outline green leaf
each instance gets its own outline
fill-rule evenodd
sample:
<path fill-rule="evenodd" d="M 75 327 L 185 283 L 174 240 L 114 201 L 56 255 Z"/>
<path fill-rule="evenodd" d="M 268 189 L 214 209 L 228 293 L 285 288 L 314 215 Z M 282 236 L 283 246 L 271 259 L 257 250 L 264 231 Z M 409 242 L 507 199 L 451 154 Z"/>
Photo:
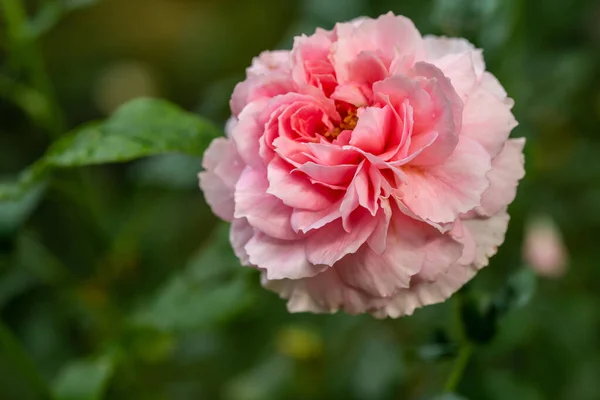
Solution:
<path fill-rule="evenodd" d="M 0 236 L 9 234 L 27 218 L 33 210 L 41 198 L 45 185 L 42 183 L 32 186 L 30 190 L 26 191 L 23 198 L 18 201 L 13 200 L 0 202 Z M 16 186 L 15 188 L 7 190 L 19 190 Z M 2 190 L 3 185 L 0 185 L 0 190 Z"/>
<path fill-rule="evenodd" d="M 115 368 L 115 357 L 110 355 L 106 355 L 93 359 L 79 360 L 67 365 L 59 374 L 53 388 L 53 400 L 98 400 L 102 398 L 107 384 L 113 373 Z"/>
<path fill-rule="evenodd" d="M 470 292 L 466 294 L 461 306 L 461 316 L 465 329 L 465 333 L 469 341 L 473 343 L 482 344 L 488 343 L 493 339 L 497 332 L 499 319 L 507 313 L 511 311 L 525 306 L 532 298 L 537 285 L 537 276 L 530 268 L 521 268 L 508 277 L 507 281 L 493 297 L 491 301 L 486 297 L 478 296 L 474 293 Z"/>
<path fill-rule="evenodd" d="M 13 370 L 16 370 L 20 378 L 27 383 L 27 386 L 34 392 L 46 398 L 49 391 L 47 383 L 40 373 L 37 367 L 7 326 L 0 320 L 0 357 L 9 361 Z"/>
<path fill-rule="evenodd" d="M 528 304 L 532 298 L 537 287 L 537 274 L 530 268 L 523 267 L 510 276 L 505 286 L 499 291 L 494 300 L 494 304 L 500 313 L 504 313 L 514 309 L 520 308 Z"/>
<path fill-rule="evenodd" d="M 281 395 L 286 386 L 289 386 L 293 376 L 293 365 L 289 359 L 279 356 L 273 356 L 238 376 L 234 377 L 223 389 L 223 398 L 227 400 L 271 400 L 284 398 L 286 397 Z"/>
<path fill-rule="evenodd" d="M 136 326 L 144 326 L 167 331 L 186 331 L 208 326 L 227 319 L 247 307 L 252 298 L 244 272 L 250 269 L 240 267 L 239 261 L 233 254 L 228 239 L 228 225 L 222 223 L 206 244 L 191 261 L 182 273 L 176 275 L 163 286 L 158 291 L 150 303 L 141 308 L 132 318 L 132 323 Z"/>
<path fill-rule="evenodd" d="M 24 219 L 35 206 L 41 197 L 41 188 L 49 173 L 55 168 L 68 168 L 107 163 L 124 162 L 158 154 L 179 153 L 200 157 L 213 138 L 222 135 L 221 130 L 207 120 L 179 108 L 163 100 L 141 98 L 126 103 L 113 115 L 104 122 L 94 122 L 77 129 L 59 140 L 50 147 L 45 156 L 21 173 L 16 181 L 0 183 L 0 229 L 12 229 Z M 6 222 L 1 221 L 4 215 Z"/>
<path fill-rule="evenodd" d="M 48 32 L 58 24 L 63 16 L 68 12 L 90 6 L 98 2 L 98 0 L 45 0 L 41 6 L 39 12 L 27 23 L 28 33 L 31 37 L 36 38 Z"/>
<path fill-rule="evenodd" d="M 119 108 L 116 113 L 103 123 L 93 123 L 83 127 L 60 140 L 52 146 L 46 156 L 46 162 L 53 167 L 72 167 L 115 162 L 124 162 L 147 156 L 169 153 L 181 153 L 190 155 L 201 156 L 212 139 L 221 135 L 221 131 L 211 123 L 195 115 L 188 113 L 165 101 L 153 99 L 136 99 Z"/>
<path fill-rule="evenodd" d="M 466 398 L 453 393 L 446 393 L 432 398 L 431 400 L 467 400 Z"/>

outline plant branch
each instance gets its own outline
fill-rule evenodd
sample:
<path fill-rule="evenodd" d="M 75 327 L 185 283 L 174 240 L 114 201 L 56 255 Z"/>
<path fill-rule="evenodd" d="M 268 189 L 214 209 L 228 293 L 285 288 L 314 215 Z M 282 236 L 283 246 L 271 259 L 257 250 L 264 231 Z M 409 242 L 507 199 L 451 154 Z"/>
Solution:
<path fill-rule="evenodd" d="M 27 15 L 22 0 L 0 0 L 0 5 L 3 11 L 9 45 L 12 54 L 17 57 L 20 66 L 26 70 L 32 87 L 43 96 L 50 109 L 50 117 L 47 122 L 46 127 L 49 133 L 55 138 L 62 134 L 65 129 L 64 117 L 61 109 L 58 104 L 51 82 L 46 71 L 43 59 L 38 45 L 33 35 L 31 35 L 27 26 Z"/>

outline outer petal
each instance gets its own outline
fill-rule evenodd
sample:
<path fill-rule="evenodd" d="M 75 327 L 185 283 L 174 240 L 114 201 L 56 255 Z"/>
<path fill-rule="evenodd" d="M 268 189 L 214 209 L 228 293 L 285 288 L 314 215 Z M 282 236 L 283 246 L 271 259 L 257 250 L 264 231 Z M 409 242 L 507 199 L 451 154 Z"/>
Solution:
<path fill-rule="evenodd" d="M 290 220 L 292 209 L 284 204 L 276 197 L 267 193 L 268 185 L 268 181 L 266 175 L 266 170 L 258 170 L 248 166 L 244 170 L 235 188 L 235 218 L 246 218 L 251 226 L 275 238 L 284 239 L 294 239 L 299 236 L 292 230 Z"/>
<path fill-rule="evenodd" d="M 465 105 L 463 115 L 463 122 L 461 135 L 467 136 L 476 140 L 494 157 L 501 151 L 512 129 L 517 126 L 517 122 L 512 114 L 508 105 L 480 84 L 470 95 Z"/>
<path fill-rule="evenodd" d="M 288 73 L 281 72 L 277 73 L 256 75 L 249 76 L 245 81 L 238 83 L 234 89 L 230 102 L 230 107 L 234 116 L 238 116 L 247 105 L 255 101 L 269 99 L 278 95 L 287 93 L 293 91 L 296 87 L 294 82 L 290 78 Z"/>
<path fill-rule="evenodd" d="M 245 218 L 240 218 L 232 220 L 229 237 L 235 254 L 239 258 L 242 265 L 250 265 L 248 254 L 246 253 L 245 246 L 255 233 L 254 229 L 253 229 Z"/>
<path fill-rule="evenodd" d="M 323 264 L 331 266 L 348 254 L 354 253 L 364 244 L 374 231 L 378 220 L 372 216 L 369 212 L 363 209 L 357 209 L 352 214 L 349 219 L 350 232 L 347 232 L 339 219 L 322 227 L 314 232 L 306 241 L 306 252 L 309 261 L 314 264 Z"/>
<path fill-rule="evenodd" d="M 265 271 L 268 279 L 298 279 L 313 276 L 324 270 L 327 266 L 311 264 L 307 259 L 304 248 L 304 243 L 300 241 L 282 240 L 274 238 L 260 232 L 256 232 L 252 238 L 245 244 L 245 250 L 248 255 L 250 263 Z"/>
<path fill-rule="evenodd" d="M 213 141 L 205 152 L 203 159 L 203 166 L 206 170 L 198 175 L 200 187 L 204 193 L 207 202 L 211 207 L 214 213 L 224 220 L 231 221 L 233 217 L 234 205 L 234 199 L 233 195 L 236 183 L 244 166 L 237 152 L 235 145 L 232 141 L 225 138 L 218 138 Z"/>
<path fill-rule="evenodd" d="M 430 226 L 412 219 L 396 212 L 393 217 L 388 233 L 386 251 L 379 256 L 365 245 L 358 253 L 346 257 L 335 266 L 342 281 L 346 284 L 373 297 L 390 297 L 402 290 L 410 288 L 414 283 L 410 279 L 425 268 L 436 271 L 438 275 L 447 270 L 461 255 L 462 245 L 448 235 L 443 235 Z"/>
<path fill-rule="evenodd" d="M 336 25 L 335 30 L 338 39 L 332 58 L 339 84 L 347 82 L 349 76 L 348 64 L 357 57 L 360 52 L 367 51 L 377 54 L 388 68 L 396 52 L 400 51 L 401 55 L 413 60 L 419 58 L 423 50 L 422 37 L 410 19 L 402 16 L 394 16 L 391 12 L 374 20 L 366 18 L 359 23 L 341 23 Z"/>
<path fill-rule="evenodd" d="M 477 218 L 465 220 L 463 222 L 465 226 L 469 231 L 471 235 L 475 240 L 476 245 L 475 258 L 473 265 L 476 269 L 480 269 L 488 265 L 489 259 L 496 254 L 499 246 L 503 243 L 510 218 L 506 211 L 501 211 L 496 214 L 488 218 Z"/>
<path fill-rule="evenodd" d="M 508 140 L 505 144 L 503 150 L 494 159 L 492 163 L 492 168 L 487 175 L 490 182 L 489 188 L 484 192 L 482 197 L 481 206 L 476 209 L 477 212 L 484 215 L 493 215 L 505 208 L 513 201 L 516 195 L 518 181 L 525 176 L 523 148 L 526 142 L 524 138 Z"/>
<path fill-rule="evenodd" d="M 444 164 L 427 168 L 405 169 L 407 182 L 400 190 L 403 195 L 401 201 L 415 214 L 424 220 L 439 223 L 453 222 L 460 214 L 468 211 L 481 204 L 481 196 L 490 184 L 485 175 L 491 168 L 491 161 L 488 153 L 476 142 L 467 138 L 461 138 L 453 154 L 448 158 Z"/>
<path fill-rule="evenodd" d="M 282 72 L 284 73 L 289 72 L 290 66 L 290 51 L 286 50 L 278 50 L 274 51 L 263 51 L 259 56 L 254 58 L 251 66 L 247 68 L 246 72 L 248 77 L 270 74 L 274 72 Z"/>
<path fill-rule="evenodd" d="M 259 166 L 264 165 L 259 155 L 259 149 L 260 139 L 264 132 L 264 124 L 259 123 L 259 117 L 268 102 L 266 99 L 250 103 L 239 115 L 237 123 L 232 128 L 231 133 L 231 137 L 235 144 L 241 157 L 247 165 Z"/>

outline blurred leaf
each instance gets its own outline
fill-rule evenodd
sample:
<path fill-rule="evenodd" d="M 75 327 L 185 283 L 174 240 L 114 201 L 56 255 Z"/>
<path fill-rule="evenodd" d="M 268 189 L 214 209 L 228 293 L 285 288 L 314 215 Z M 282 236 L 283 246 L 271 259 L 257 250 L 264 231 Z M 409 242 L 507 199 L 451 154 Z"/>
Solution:
<path fill-rule="evenodd" d="M 11 300 L 35 284 L 35 278 L 30 274 L 18 266 L 13 266 L 5 271 L 2 271 L 2 275 L 0 275 L 0 311 L 2 311 L 3 307 Z"/>
<path fill-rule="evenodd" d="M 183 272 L 175 276 L 162 287 L 158 291 L 149 304 L 141 308 L 133 317 L 133 323 L 137 325 L 154 327 L 161 330 L 174 331 L 190 330 L 211 325 L 228 318 L 246 307 L 251 298 L 248 284 L 243 273 L 244 269 L 240 267 L 238 259 L 234 256 L 228 241 L 228 229 L 226 224 L 221 224 L 202 250 L 192 260 Z M 233 270 L 237 271 L 234 276 L 226 276 Z"/>
<path fill-rule="evenodd" d="M 505 313 L 513 309 L 520 308 L 528 304 L 535 292 L 537 285 L 537 275 L 531 268 L 521 268 L 511 275 L 506 283 L 495 297 L 494 305 L 500 314 Z"/>
<path fill-rule="evenodd" d="M 537 277 L 534 271 L 528 268 L 521 268 L 509 276 L 506 282 L 494 296 L 490 302 L 487 296 L 478 296 L 474 293 L 470 292 L 466 294 L 461 306 L 461 316 L 465 329 L 465 333 L 471 342 L 481 344 L 485 344 L 491 341 L 497 333 L 499 318 L 513 310 L 523 307 L 528 304 L 535 292 L 537 284 Z"/>
<path fill-rule="evenodd" d="M 402 367 L 401 359 L 402 355 L 397 346 L 396 342 L 385 335 L 372 335 L 363 342 L 361 346 L 361 351 L 356 368 L 353 381 L 354 391 L 359 398 L 364 399 L 374 399 L 385 398 L 386 394 L 390 393 L 393 386 L 401 381 Z"/>
<path fill-rule="evenodd" d="M 48 104 L 48 100 L 37 90 L 27 85 L 12 79 L 10 77 L 0 74 L 0 97 L 4 98 L 13 103 L 20 108 L 40 127 L 46 126 L 52 122 L 52 107 Z"/>
<path fill-rule="evenodd" d="M 223 398 L 227 400 L 274 400 L 283 398 L 280 393 L 292 377 L 292 364 L 289 359 L 278 356 L 273 356 L 250 370 L 235 378 L 225 387 Z"/>
<path fill-rule="evenodd" d="M 44 188 L 44 184 L 38 184 L 31 188 L 31 190 L 26 193 L 24 197 L 19 200 L 7 201 L 0 202 L 0 236 L 11 233 L 29 216 L 41 198 Z"/>
<path fill-rule="evenodd" d="M 243 308 L 247 305 L 248 288 L 244 280 L 238 279 L 222 284 L 215 288 L 207 289 L 193 283 L 188 282 L 186 278 L 179 276 L 169 282 L 166 287 L 162 288 L 150 305 L 134 317 L 134 323 L 144 326 L 151 326 L 164 330 L 183 331 L 209 326 L 229 317 Z"/>
<path fill-rule="evenodd" d="M 494 371 L 485 375 L 485 383 L 487 391 L 491 399 L 496 400 L 504 400 L 508 399 L 523 400 L 540 400 L 543 398 L 534 386 L 528 384 L 522 381 L 513 373 L 509 371 Z"/>
<path fill-rule="evenodd" d="M 464 397 L 456 394 L 450 393 L 446 393 L 432 398 L 431 400 L 466 400 L 468 399 Z"/>
<path fill-rule="evenodd" d="M 132 179 L 139 183 L 144 185 L 178 189 L 186 189 L 197 188 L 198 184 L 197 173 L 201 164 L 201 158 L 180 154 L 169 154 L 165 155 L 161 155 L 142 160 L 134 165 L 129 171 Z"/>
<path fill-rule="evenodd" d="M 53 388 L 53 400 L 98 400 L 102 398 L 108 382 L 114 372 L 115 364 L 114 356 L 105 355 L 94 359 L 79 360 L 67 365 L 64 369 L 60 371 Z"/>
<path fill-rule="evenodd" d="M 0 182 L 0 204 L 7 202 L 12 202 L 23 201 L 24 196 L 25 197 L 31 196 L 31 192 L 35 191 L 36 185 L 43 185 L 43 180 L 47 172 L 47 167 L 43 159 L 42 159 L 32 165 L 21 172 L 15 181 L 6 181 Z"/>
<path fill-rule="evenodd" d="M 18 236 L 17 243 L 17 252 L 15 261 L 17 266 L 29 272 L 43 283 L 51 285 L 57 285 L 64 281 L 65 278 L 69 276 L 69 272 L 64 266 L 35 235 L 27 231 Z"/>
<path fill-rule="evenodd" d="M 46 398 L 49 391 L 47 383 L 40 373 L 37 368 L 19 342 L 13 335 L 7 326 L 0 320 L 0 358 L 8 359 L 13 367 L 18 373 L 19 377 L 24 380 L 31 389 L 44 398 Z"/>
<path fill-rule="evenodd" d="M 435 361 L 456 356 L 458 348 L 458 344 L 450 340 L 450 339 L 445 331 L 441 329 L 436 329 L 434 333 L 434 337 L 431 343 L 421 346 L 417 349 L 417 353 L 420 358 L 426 361 Z"/>
<path fill-rule="evenodd" d="M 32 37 L 38 37 L 43 35 L 48 32 L 57 25 L 61 18 L 67 13 L 71 11 L 90 6 L 98 2 L 100 0 L 45 0 L 37 13 L 28 23 L 28 34 Z"/>

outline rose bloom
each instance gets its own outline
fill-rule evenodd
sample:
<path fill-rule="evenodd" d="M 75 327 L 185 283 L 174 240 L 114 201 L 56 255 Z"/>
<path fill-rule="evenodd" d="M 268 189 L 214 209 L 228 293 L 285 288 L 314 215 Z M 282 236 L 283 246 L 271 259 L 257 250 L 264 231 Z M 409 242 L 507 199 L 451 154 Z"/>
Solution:
<path fill-rule="evenodd" d="M 262 270 L 262 284 L 288 300 L 289 311 L 371 313 L 378 317 L 410 315 L 418 307 L 444 301 L 486 265 L 504 239 L 509 219 L 506 209 L 515 196 L 518 180 L 523 177 L 523 139 L 508 140 L 509 133 L 517 124 L 510 110 L 513 103 L 495 77 L 486 71 L 481 51 L 463 39 L 422 37 L 409 19 L 389 13 L 376 19 L 364 18 L 336 25 L 332 31 L 317 29 L 313 35 L 296 37 L 291 51 L 264 52 L 252 61 L 245 80 L 237 85 L 231 99 L 232 118 L 227 125 L 227 137 L 215 139 L 205 154 L 200 183 L 208 203 L 219 217 L 231 222 L 230 240 L 241 263 Z"/>

